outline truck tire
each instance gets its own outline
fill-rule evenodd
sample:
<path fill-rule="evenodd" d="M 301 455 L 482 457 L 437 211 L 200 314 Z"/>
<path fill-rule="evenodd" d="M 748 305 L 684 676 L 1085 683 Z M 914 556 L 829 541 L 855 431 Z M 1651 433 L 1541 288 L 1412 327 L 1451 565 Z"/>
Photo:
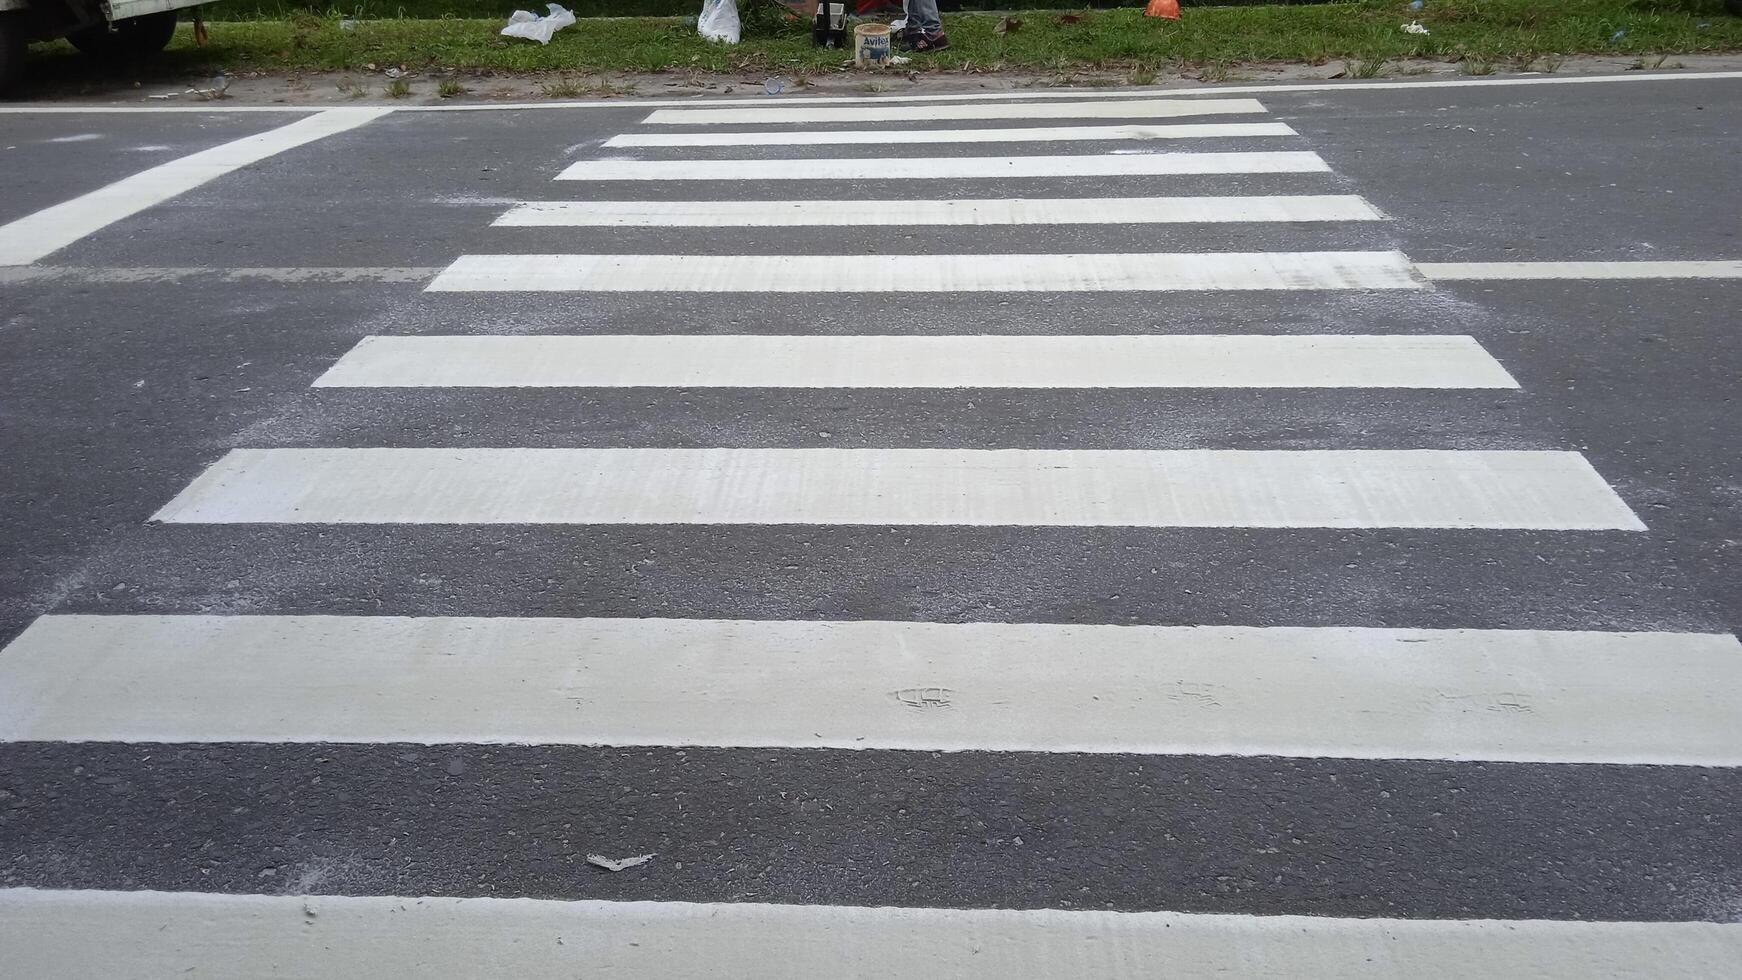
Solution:
<path fill-rule="evenodd" d="M 22 76 L 28 39 L 23 15 L 19 13 L 0 13 L 0 95 L 8 90 Z"/>
<path fill-rule="evenodd" d="M 163 50 L 174 35 L 177 13 L 171 10 L 126 19 L 109 24 L 100 23 L 71 33 L 68 37 L 73 46 L 86 55 L 101 60 L 136 60 L 154 55 Z"/>

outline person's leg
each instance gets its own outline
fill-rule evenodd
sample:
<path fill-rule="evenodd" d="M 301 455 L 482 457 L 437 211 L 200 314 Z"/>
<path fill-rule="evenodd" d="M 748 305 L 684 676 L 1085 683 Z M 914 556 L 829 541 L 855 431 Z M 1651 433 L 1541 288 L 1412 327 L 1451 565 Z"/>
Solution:
<path fill-rule="evenodd" d="M 941 33 L 942 27 L 938 4 L 938 0 L 905 0 L 905 7 L 907 18 L 906 36 L 911 37 L 925 36 L 930 37 Z"/>

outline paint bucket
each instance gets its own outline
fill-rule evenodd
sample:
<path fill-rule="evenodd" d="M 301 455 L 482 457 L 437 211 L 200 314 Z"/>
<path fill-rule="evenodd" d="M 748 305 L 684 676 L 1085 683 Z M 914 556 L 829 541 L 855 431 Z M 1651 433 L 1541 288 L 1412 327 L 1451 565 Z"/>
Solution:
<path fill-rule="evenodd" d="M 860 24 L 854 28 L 854 60 L 858 66 L 880 66 L 889 64 L 891 54 L 891 34 L 888 26 L 881 24 Z"/>

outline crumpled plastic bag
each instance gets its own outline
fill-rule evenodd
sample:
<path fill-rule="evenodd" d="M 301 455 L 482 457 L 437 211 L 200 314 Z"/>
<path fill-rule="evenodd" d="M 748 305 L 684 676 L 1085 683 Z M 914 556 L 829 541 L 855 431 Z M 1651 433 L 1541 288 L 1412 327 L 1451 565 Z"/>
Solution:
<path fill-rule="evenodd" d="M 704 4 L 698 20 L 698 33 L 706 39 L 734 45 L 739 43 L 741 35 L 741 24 L 735 0 L 704 0 Z"/>
<path fill-rule="evenodd" d="M 555 32 L 575 23 L 576 18 L 572 12 L 557 4 L 547 4 L 548 14 L 541 17 L 524 10 L 516 10 L 510 17 L 507 24 L 499 33 L 504 36 L 518 37 L 537 41 L 541 44 L 548 44 Z"/>

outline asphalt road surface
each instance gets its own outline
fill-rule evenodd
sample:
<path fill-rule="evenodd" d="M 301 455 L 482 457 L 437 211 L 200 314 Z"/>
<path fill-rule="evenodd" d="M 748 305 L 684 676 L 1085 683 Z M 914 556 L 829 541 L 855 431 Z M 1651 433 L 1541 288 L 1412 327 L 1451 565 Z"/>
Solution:
<path fill-rule="evenodd" d="M 548 977 L 1731 976 L 1742 957 L 1742 323 L 1742 76 L 1611 79 L 805 101 L 797 98 L 448 110 L 0 111 L 0 977 Z"/>

